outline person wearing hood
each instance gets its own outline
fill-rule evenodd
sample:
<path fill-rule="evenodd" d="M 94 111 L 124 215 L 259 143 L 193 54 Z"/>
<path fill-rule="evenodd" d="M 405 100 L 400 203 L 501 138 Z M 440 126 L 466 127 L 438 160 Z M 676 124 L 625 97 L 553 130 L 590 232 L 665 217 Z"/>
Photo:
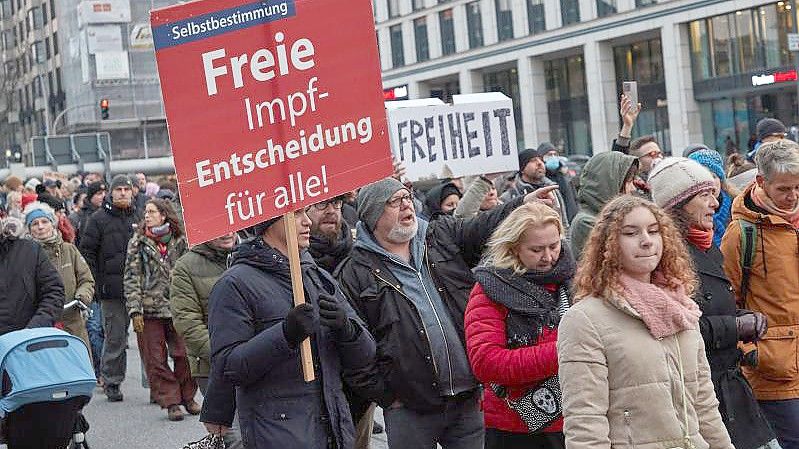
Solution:
<path fill-rule="evenodd" d="M 95 283 L 88 265 L 83 257 L 72 243 L 64 241 L 57 227 L 57 221 L 54 210 L 44 203 L 35 202 L 28 205 L 25 210 L 26 225 L 30 238 L 42 245 L 50 260 L 57 270 L 64 285 L 65 303 L 69 303 L 76 300 L 88 307 L 93 300 L 95 287 Z M 65 331 L 82 339 L 89 349 L 91 347 L 86 327 L 85 315 L 79 306 L 73 306 L 63 311 L 62 320 Z"/>
<path fill-rule="evenodd" d="M 485 212 L 494 208 L 501 204 L 497 190 L 494 184 L 494 179 L 501 175 L 493 174 L 495 175 L 483 175 L 474 177 L 469 184 L 457 207 L 454 212 L 453 216 L 457 218 L 469 218 L 474 216 L 481 212 Z"/>
<path fill-rule="evenodd" d="M 557 213 L 545 205 L 534 203 L 518 207 L 501 223 L 489 241 L 485 260 L 475 271 L 476 284 L 471 292 L 465 315 L 466 345 L 474 374 L 485 386 L 483 404 L 486 428 L 486 449 L 512 449 L 521 448 L 562 449 L 564 445 L 560 399 L 553 399 L 545 409 L 523 408 L 524 399 L 542 397 L 559 389 L 556 344 L 558 323 L 569 306 L 571 280 L 575 273 L 576 264 L 562 234 L 563 229 Z"/>
<path fill-rule="evenodd" d="M 558 191 L 563 199 L 567 222 L 570 223 L 579 210 L 577 199 L 577 193 L 572 182 L 571 177 L 564 172 L 565 163 L 565 159 L 560 156 L 557 148 L 551 142 L 542 142 L 537 149 L 537 153 L 542 155 L 546 170 L 546 177 L 552 181 L 556 182 L 559 187 Z"/>
<path fill-rule="evenodd" d="M 295 306 L 294 301 L 284 218 L 271 219 L 252 227 L 256 238 L 239 246 L 233 254 L 231 264 L 210 292 L 208 322 L 211 347 L 211 374 L 201 419 L 211 433 L 224 434 L 230 428 L 237 408 L 245 447 L 253 449 L 280 448 L 305 448 L 310 449 L 351 448 L 354 440 L 354 427 L 342 386 L 342 372 L 349 370 L 357 370 L 374 363 L 375 342 L 331 275 L 317 265 L 309 253 L 311 221 L 303 210 L 296 213 L 296 228 L 306 303 Z M 301 366 L 300 344 L 309 337 L 314 361 L 314 381 L 304 382 Z"/>
<path fill-rule="evenodd" d="M 513 186 L 508 188 L 500 197 L 501 202 L 506 203 L 513 199 L 533 192 L 541 188 L 557 185 L 559 184 L 546 177 L 547 169 L 544 160 L 544 154 L 540 153 L 537 149 L 526 149 L 519 153 L 519 170 L 514 179 Z M 556 202 L 553 206 L 561 213 L 561 220 L 566 228 L 570 222 L 565 205 L 566 201 L 558 190 L 553 193 Z"/>
<path fill-rule="evenodd" d="M 570 232 L 570 243 L 574 256 L 579 259 L 586 242 L 595 222 L 595 218 L 606 204 L 618 195 L 631 193 L 635 191 L 634 179 L 638 170 L 638 160 L 633 156 L 627 155 L 617 151 L 598 153 L 590 159 L 583 168 L 580 178 L 580 188 L 578 195 L 580 210 L 571 223 Z"/>
<path fill-rule="evenodd" d="M 778 446 L 773 432 L 764 417 L 748 383 L 741 373 L 739 343 L 751 343 L 760 340 L 766 332 L 767 322 L 764 314 L 736 307 L 736 299 L 723 268 L 723 255 L 713 243 L 715 213 L 718 206 L 718 179 L 706 168 L 693 160 L 679 157 L 665 158 L 651 173 L 649 179 L 654 201 L 670 215 L 685 240 L 699 280 L 699 287 L 693 296 L 702 313 L 699 322 L 699 330 L 704 340 L 706 353 L 711 369 L 711 377 L 720 406 L 719 411 L 736 449 L 774 448 Z"/>
<path fill-rule="evenodd" d="M 0 218 L 0 335 L 26 328 L 51 327 L 61 318 L 64 302 L 64 285 L 56 269 L 42 246 L 33 241 L 21 238 L 25 233 L 25 224 L 15 217 Z"/>
<path fill-rule="evenodd" d="M 361 188 L 358 197 L 358 214 L 357 237 L 351 256 L 338 268 L 336 275 L 345 293 L 378 340 L 377 362 L 350 377 L 353 392 L 365 400 L 376 402 L 384 409 L 389 448 L 429 449 L 439 443 L 443 448 L 482 449 L 484 440 L 483 417 L 479 407 L 480 391 L 478 382 L 473 376 L 464 345 L 463 320 L 469 291 L 475 283 L 471 269 L 478 264 L 490 235 L 503 219 L 520 205 L 547 197 L 557 185 L 518 197 L 492 210 L 469 219 L 459 219 L 443 215 L 431 222 L 416 217 L 412 193 L 395 178 L 386 178 Z"/>
<path fill-rule="evenodd" d="M 214 285 L 227 268 L 227 262 L 238 240 L 236 233 L 231 232 L 208 242 L 195 246 L 177 260 L 173 269 L 169 297 L 173 323 L 176 331 L 185 342 L 191 374 L 203 395 L 207 394 L 208 380 L 211 364 L 211 355 L 208 325 L 209 296 Z M 242 449 L 241 435 L 235 418 L 229 431 L 223 436 L 226 449 Z M 236 398 L 232 397 L 228 399 L 234 402 Z"/>
<path fill-rule="evenodd" d="M 180 220 L 168 200 L 151 199 L 146 202 L 143 221 L 128 244 L 123 283 L 127 312 L 133 323 L 151 390 L 151 398 L 167 411 L 169 420 L 180 421 L 184 416 L 179 406 L 183 405 L 188 413 L 198 415 L 201 407 L 193 400 L 198 387 L 191 376 L 185 344 L 174 328 L 170 307 L 169 290 L 174 263 L 188 250 Z M 168 357 L 173 359 L 174 368 L 169 366 Z"/>
<path fill-rule="evenodd" d="M 460 189 L 452 182 L 445 182 L 436 186 L 429 190 L 425 198 L 425 205 L 423 218 L 429 221 L 434 220 L 442 215 L 453 215 L 462 196 Z"/>
<path fill-rule="evenodd" d="M 311 235 L 309 251 L 318 265 L 329 273 L 333 273 L 338 265 L 348 256 L 353 244 L 353 238 L 351 229 L 347 222 L 343 219 L 342 212 L 344 197 L 336 197 L 331 199 L 311 205 L 306 208 L 306 213 L 311 220 Z"/>
<path fill-rule="evenodd" d="M 118 402 L 124 399 L 119 387 L 124 380 L 127 363 L 126 353 L 129 318 L 125 305 L 123 278 L 128 243 L 137 227 L 137 218 L 135 208 L 132 203 L 132 182 L 126 175 L 116 175 L 110 186 L 111 192 L 105 199 L 101 207 L 91 215 L 82 231 L 82 236 L 79 248 L 90 267 L 96 283 L 96 298 L 100 301 L 102 312 L 105 339 L 103 348 L 101 373 L 105 386 L 105 392 L 110 402 Z"/>
<path fill-rule="evenodd" d="M 724 255 L 724 268 L 740 303 L 748 309 L 764 314 L 768 321 L 768 330 L 763 338 L 755 344 L 744 345 L 743 352 L 757 354 L 757 366 L 745 366 L 743 370 L 766 417 L 772 425 L 783 448 L 799 448 L 799 379 L 797 337 L 799 333 L 799 219 L 799 145 L 791 140 L 784 139 L 761 145 L 755 158 L 758 172 L 756 179 L 733 201 L 731 222 L 722 240 L 721 250 Z"/>

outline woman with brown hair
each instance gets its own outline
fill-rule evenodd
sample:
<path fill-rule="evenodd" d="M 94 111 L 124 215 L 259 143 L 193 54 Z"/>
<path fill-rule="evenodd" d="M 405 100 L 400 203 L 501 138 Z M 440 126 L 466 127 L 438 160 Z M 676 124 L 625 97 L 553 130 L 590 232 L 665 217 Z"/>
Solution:
<path fill-rule="evenodd" d="M 569 449 L 621 447 L 643 449 L 665 448 L 702 449 L 734 449 L 720 416 L 699 326 L 700 309 L 691 298 L 698 286 L 688 251 L 678 230 L 668 215 L 651 202 L 633 196 L 622 196 L 610 202 L 602 211 L 591 233 L 575 278 L 575 303 L 564 316 L 560 324 L 557 344 L 566 444 Z"/>
<path fill-rule="evenodd" d="M 124 282 L 124 289 L 128 314 L 132 319 L 144 360 L 145 369 L 153 392 L 152 396 L 161 407 L 167 409 L 169 420 L 176 421 L 183 420 L 182 404 L 190 414 L 199 414 L 201 408 L 194 400 L 197 386 L 191 375 L 184 343 L 174 328 L 170 308 L 169 291 L 172 269 L 177 259 L 187 251 L 187 244 L 177 215 L 169 202 L 158 199 L 151 199 L 146 204 L 143 221 L 128 246 Z M 174 360 L 174 371 L 168 364 L 169 355 Z"/>

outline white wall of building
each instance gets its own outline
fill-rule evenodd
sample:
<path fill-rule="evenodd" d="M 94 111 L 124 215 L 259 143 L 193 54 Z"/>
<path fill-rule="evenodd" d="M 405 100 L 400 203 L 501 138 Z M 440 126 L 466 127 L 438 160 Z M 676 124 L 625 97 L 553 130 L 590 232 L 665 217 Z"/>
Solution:
<path fill-rule="evenodd" d="M 679 152 L 686 144 L 702 141 L 698 106 L 694 99 L 688 36 L 686 23 L 702 18 L 773 3 L 769 0 L 669 0 L 643 8 L 635 9 L 635 0 L 617 0 L 619 13 L 598 20 L 595 0 L 580 0 L 581 23 L 562 27 L 559 0 L 544 0 L 546 31 L 535 35 L 528 35 L 526 0 L 513 0 L 514 40 L 497 43 L 495 0 L 481 0 L 484 47 L 469 50 L 465 6 L 468 0 L 457 0 L 440 4 L 431 1 L 427 3 L 431 8 L 388 20 L 381 12 L 383 0 L 375 0 L 377 10 L 376 25 L 379 33 L 382 56 L 384 88 L 407 84 L 412 92 L 426 92 L 417 85 L 441 77 L 457 75 L 462 93 L 482 92 L 482 69 L 514 62 L 518 70 L 522 115 L 524 137 L 527 147 L 550 138 L 543 62 L 582 51 L 585 63 L 592 140 L 595 152 L 607 151 L 619 128 L 617 88 L 612 49 L 614 41 L 642 34 L 648 38 L 655 34 L 661 38 L 672 148 Z M 412 23 L 413 19 L 427 14 L 431 61 L 411 65 L 407 52 L 415 53 L 413 30 L 402 32 L 407 66 L 391 68 L 388 27 L 404 21 Z M 458 53 L 445 57 L 440 56 L 441 43 L 437 28 L 438 12 L 455 7 L 455 30 Z"/>

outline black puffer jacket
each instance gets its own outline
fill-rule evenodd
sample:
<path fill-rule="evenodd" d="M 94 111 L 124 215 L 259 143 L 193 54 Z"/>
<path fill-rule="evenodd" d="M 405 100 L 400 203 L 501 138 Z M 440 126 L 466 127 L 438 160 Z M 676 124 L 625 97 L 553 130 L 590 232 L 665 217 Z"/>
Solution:
<path fill-rule="evenodd" d="M 689 243 L 688 245 L 700 280 L 700 289 L 695 296 L 702 311 L 700 322 L 700 330 L 704 340 L 713 383 L 719 403 L 720 413 L 736 449 L 756 449 L 773 439 L 774 435 L 763 416 L 755 399 L 751 388 L 743 376 L 739 364 L 741 353 L 737 346 L 738 338 L 736 323 L 737 309 L 732 287 L 722 267 L 723 257 L 719 249 L 713 246 L 706 252 Z"/>
<path fill-rule="evenodd" d="M 137 219 L 134 208 L 124 210 L 112 205 L 110 194 L 104 202 L 102 207 L 93 214 L 87 222 L 83 231 L 79 248 L 90 267 L 96 283 L 96 298 L 101 299 L 112 299 L 124 301 L 123 280 L 128 243 L 137 227 Z"/>
<path fill-rule="evenodd" d="M 64 286 L 58 273 L 50 261 L 48 255 L 40 245 L 30 240 L 20 240 L 17 235 L 0 235 L 0 335 L 25 328 L 44 327 L 53 326 L 56 321 L 60 319 L 64 302 Z M 8 229 L 5 219 L 0 219 L 0 228 Z"/>
<path fill-rule="evenodd" d="M 432 362 L 432 350 L 418 311 L 402 290 L 402 286 L 392 273 L 384 258 L 362 247 L 354 247 L 350 257 L 341 264 L 335 275 L 343 290 L 367 325 L 377 343 L 377 362 L 367 370 L 348 373 L 347 379 L 354 392 L 363 399 L 375 401 L 385 408 L 398 399 L 410 409 L 425 412 L 439 412 L 445 401 L 440 396 L 435 368 Z M 465 342 L 463 326 L 467 300 L 475 281 L 471 270 L 478 264 L 487 241 L 494 230 L 508 214 L 523 203 L 524 197 L 520 196 L 502 205 L 467 220 L 443 216 L 429 224 L 426 235 L 426 260 L 438 291 L 461 338 Z"/>
<path fill-rule="evenodd" d="M 77 212 L 70 214 L 69 218 L 76 232 L 76 238 L 75 245 L 79 247 L 81 238 L 84 230 L 89 219 L 98 208 L 91 204 L 88 198 L 83 207 Z"/>
<path fill-rule="evenodd" d="M 359 329 L 352 341 L 339 341 L 328 328 L 321 326 L 311 338 L 314 355 L 316 380 L 310 383 L 303 381 L 299 350 L 286 340 L 283 328 L 285 317 L 294 306 L 289 262 L 282 254 L 257 240 L 240 245 L 234 254 L 231 266 L 216 283 L 210 295 L 208 323 L 212 355 L 210 379 L 201 421 L 229 425 L 233 418 L 233 411 L 237 406 L 242 434 L 246 447 L 254 449 L 278 448 L 285 449 L 302 448 L 306 449 L 351 448 L 354 442 L 354 427 L 342 389 L 341 371 L 346 368 L 357 369 L 373 362 L 376 344 L 347 302 L 331 276 L 317 266 L 307 252 L 302 252 L 301 267 L 307 303 L 315 304 L 322 293 L 333 294 Z M 329 445 L 328 436 L 334 445 Z"/>

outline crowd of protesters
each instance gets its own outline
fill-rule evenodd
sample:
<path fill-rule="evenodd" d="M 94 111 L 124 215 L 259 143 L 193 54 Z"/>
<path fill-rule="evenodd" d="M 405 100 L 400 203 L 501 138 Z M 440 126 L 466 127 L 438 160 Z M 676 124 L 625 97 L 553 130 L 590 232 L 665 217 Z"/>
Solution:
<path fill-rule="evenodd" d="M 799 449 L 799 147 L 777 119 L 761 119 L 750 153 L 723 155 L 701 143 L 666 154 L 652 135 L 631 139 L 640 107 L 621 96 L 619 135 L 572 176 L 560 150 L 548 142 L 519 152 L 519 172 L 418 183 L 407 183 L 399 163 L 393 176 L 298 211 L 295 222 L 306 303 L 295 307 L 284 217 L 188 248 L 175 185 L 158 184 L 143 174 L 118 175 L 109 180 L 93 173 L 64 180 L 5 179 L 0 224 L 0 333 L 27 327 L 60 325 L 90 346 L 98 382 L 110 402 L 122 401 L 129 327 L 135 332 L 153 402 L 161 406 L 170 420 L 181 421 L 184 412 L 200 415 L 208 433 L 222 436 L 227 448 L 369 448 L 376 406 L 382 408 L 389 448 L 458 449 L 570 448 Z M 301 343 L 310 338 L 315 381 L 305 382 L 300 358 Z M 202 406 L 194 399 L 199 388 L 204 398 Z"/>

